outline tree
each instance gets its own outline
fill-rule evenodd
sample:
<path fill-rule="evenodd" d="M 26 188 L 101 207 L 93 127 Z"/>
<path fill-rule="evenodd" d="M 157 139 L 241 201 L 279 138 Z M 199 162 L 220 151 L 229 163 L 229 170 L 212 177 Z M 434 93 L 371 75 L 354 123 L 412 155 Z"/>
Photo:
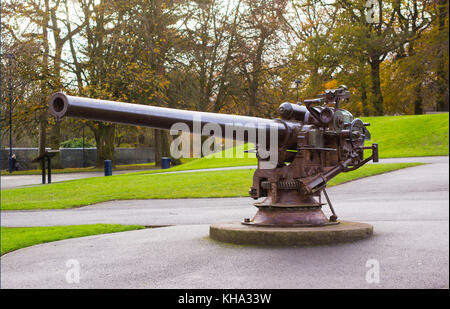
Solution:
<path fill-rule="evenodd" d="M 250 115 L 261 115 L 261 111 L 270 111 L 270 108 L 262 108 L 265 100 L 261 94 L 263 93 L 262 88 L 266 83 L 269 72 L 277 68 L 276 62 L 280 63 L 282 58 L 279 54 L 274 54 L 278 51 L 277 44 L 279 41 L 277 33 L 281 28 L 282 15 L 285 11 L 287 2 L 283 0 L 273 0 L 263 2 L 243 1 L 244 9 L 240 24 L 238 30 L 238 35 L 236 40 L 237 50 L 233 62 L 236 69 L 240 76 L 241 92 L 234 96 L 234 100 L 241 103 L 245 102 L 244 111 Z"/>
<path fill-rule="evenodd" d="M 448 72 L 449 64 L 449 4 L 448 0 L 437 0 L 435 6 L 435 10 L 437 13 L 437 18 L 435 24 L 433 25 L 435 30 L 431 38 L 431 44 L 436 60 L 433 64 L 436 67 L 438 95 L 437 104 L 437 109 L 441 111 L 449 111 L 449 70 Z"/>
<path fill-rule="evenodd" d="M 134 23 L 134 30 L 137 36 L 139 42 L 141 42 L 140 48 L 146 55 L 142 60 L 154 71 L 157 83 L 153 90 L 153 94 L 145 104 L 150 104 L 164 107 L 168 105 L 167 94 L 167 89 L 170 83 L 166 76 L 166 68 L 167 64 L 170 60 L 170 52 L 178 40 L 178 35 L 173 27 L 177 22 L 179 18 L 177 10 L 178 6 L 177 1 L 166 3 L 159 0 L 145 2 L 137 1 L 134 5 L 133 13 Z M 155 157 L 155 162 L 156 166 L 161 166 L 161 156 L 169 156 L 169 151 L 170 141 L 168 132 L 156 129 L 154 131 Z"/>
<path fill-rule="evenodd" d="M 289 84 L 301 77 L 302 82 L 300 91 L 303 96 L 311 96 L 316 94 L 322 90 L 323 81 L 331 80 L 336 70 L 342 63 L 342 54 L 338 53 L 340 40 L 334 40 L 334 34 L 336 24 L 337 8 L 325 4 L 319 0 L 302 0 L 300 1 L 292 1 L 292 17 L 288 18 L 284 18 L 284 22 L 287 26 L 289 31 L 287 35 L 292 44 L 291 60 L 289 66 Z"/>
<path fill-rule="evenodd" d="M 370 68 L 371 93 L 372 103 L 376 115 L 384 115 L 384 110 L 383 97 L 381 89 L 380 71 L 381 65 L 392 52 L 403 46 L 416 40 L 421 33 L 427 28 L 430 23 L 430 19 L 422 1 L 377 0 L 365 1 L 357 1 L 339 0 L 335 3 L 342 9 L 340 17 L 340 20 L 348 30 L 348 35 L 362 47 L 363 54 Z M 368 10 L 367 4 L 371 4 L 372 8 Z M 373 12 L 373 17 L 369 14 Z"/>
<path fill-rule="evenodd" d="M 69 42 L 72 58 L 71 68 L 77 80 L 78 93 L 95 98 L 147 104 L 152 103 L 163 104 L 163 91 L 166 86 L 163 73 L 157 55 L 162 49 L 160 43 L 151 40 L 148 32 L 150 23 L 157 24 L 151 16 L 146 16 L 150 6 L 155 4 L 139 1 L 116 1 L 104 0 L 100 1 L 84 0 L 79 2 L 82 15 L 81 25 L 85 25 L 82 31 L 81 43 L 75 44 L 75 39 L 72 35 Z M 87 122 L 95 137 L 97 146 L 97 165 L 101 166 L 105 159 L 113 159 L 114 149 L 115 125 L 101 122 Z M 70 22 L 67 17 L 67 25 L 70 26 Z"/>
<path fill-rule="evenodd" d="M 182 48 L 179 58 L 179 63 L 183 63 L 183 59 L 189 60 L 184 66 L 183 71 L 187 71 L 193 78 L 191 82 L 197 93 L 197 98 L 193 106 L 196 110 L 205 111 L 213 111 L 218 112 L 225 104 L 228 93 L 228 86 L 233 74 L 231 69 L 232 61 L 236 51 L 236 29 L 241 18 L 239 11 L 241 0 L 234 4 L 231 0 L 225 1 L 221 3 L 215 0 L 200 1 L 194 1 L 189 8 L 189 16 L 181 29 L 181 33 L 183 40 Z"/>
<path fill-rule="evenodd" d="M 393 114 L 396 110 L 406 113 L 422 114 L 427 109 L 444 110 L 442 103 L 448 95 L 448 64 L 448 44 L 448 26 L 445 35 L 445 29 L 440 28 L 439 13 L 439 2 L 427 5 L 427 9 L 433 21 L 429 27 L 424 31 L 414 40 L 409 42 L 394 52 L 392 57 L 387 60 L 382 75 L 383 89 L 386 95 L 387 102 L 386 107 L 388 112 Z M 411 18 L 405 18 L 403 12 L 399 15 L 404 28 L 408 26 L 406 22 L 410 21 L 410 23 L 415 24 L 415 20 L 419 14 L 418 12 L 419 8 L 413 1 Z M 410 27 L 414 32 L 414 27 Z M 402 75 L 402 79 L 397 77 Z M 444 79 L 442 84 L 441 78 Z"/>
<path fill-rule="evenodd" d="M 6 30 L 6 33 L 2 33 L 4 39 L 3 44 L 7 42 L 10 52 L 16 54 L 16 84 L 14 88 L 16 100 L 13 105 L 15 110 L 14 117 L 17 120 L 15 130 L 17 132 L 34 132 L 33 123 L 38 122 L 39 126 L 39 153 L 42 154 L 45 150 L 46 143 L 47 121 L 46 100 L 52 88 L 51 77 L 49 73 L 49 56 L 48 31 L 49 15 L 50 7 L 49 0 L 41 1 L 38 4 L 32 1 L 22 2 L 12 0 L 3 4 L 2 15 L 7 22 L 2 21 L 2 28 Z M 29 8 L 36 4 L 40 9 L 36 11 Z"/>

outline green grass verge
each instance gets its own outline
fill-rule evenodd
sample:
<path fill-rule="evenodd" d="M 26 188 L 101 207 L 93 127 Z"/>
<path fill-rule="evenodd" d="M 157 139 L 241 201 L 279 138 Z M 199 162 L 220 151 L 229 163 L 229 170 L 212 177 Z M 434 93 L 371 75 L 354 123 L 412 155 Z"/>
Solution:
<path fill-rule="evenodd" d="M 177 174 L 129 174 L 106 177 L 96 177 L 25 188 L 19 188 L 1 191 L 1 206 L 3 210 L 48 209 L 54 209 L 69 208 L 113 200 L 142 199 L 202 198 L 207 197 L 231 197 L 248 196 L 248 191 L 252 183 L 253 169 L 244 169 L 242 170 L 235 170 L 204 172 L 197 172 Z M 378 174 L 407 167 L 418 165 L 420 163 L 394 163 L 392 164 L 369 164 L 355 171 L 337 176 L 330 184 L 333 185 L 359 178 Z"/>
<path fill-rule="evenodd" d="M 381 158 L 428 156 L 449 155 L 449 113 L 443 114 L 417 115 L 406 116 L 370 117 L 362 118 L 364 122 L 369 122 L 372 124 L 368 128 L 371 133 L 373 141 L 371 141 L 379 144 L 379 152 Z"/>
<path fill-rule="evenodd" d="M 227 149 L 221 152 L 200 158 L 182 159 L 184 160 L 183 164 L 172 167 L 168 169 L 158 169 L 133 173 L 136 174 L 151 174 L 178 171 L 205 169 L 228 167 L 249 166 L 257 166 L 257 161 L 255 153 L 245 153 L 244 150 L 250 150 L 254 148 L 252 144 L 245 144 L 236 147 Z"/>
<path fill-rule="evenodd" d="M 72 238 L 94 235 L 100 234 L 120 232 L 141 229 L 145 226 L 133 225 L 103 224 L 96 224 L 94 225 L 83 225 L 63 226 L 41 227 L 25 227 L 17 228 L 1 227 L 1 255 L 22 248 L 38 244 L 54 241 Z"/>

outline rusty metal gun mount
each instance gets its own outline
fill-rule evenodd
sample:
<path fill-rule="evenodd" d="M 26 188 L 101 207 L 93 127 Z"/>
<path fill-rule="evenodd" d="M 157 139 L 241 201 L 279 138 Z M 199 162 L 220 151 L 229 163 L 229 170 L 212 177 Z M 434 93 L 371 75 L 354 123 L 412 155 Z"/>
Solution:
<path fill-rule="evenodd" d="M 371 136 L 366 127 L 370 125 L 354 118 L 351 113 L 339 107 L 339 102 L 350 99 L 350 94 L 346 86 L 341 86 L 337 89 L 330 89 L 316 99 L 304 100 L 303 104 L 282 103 L 278 111 L 283 121 L 297 121 L 302 124 L 296 134 L 296 141 L 295 145 L 282 144 L 279 149 L 279 159 L 278 166 L 270 170 L 257 168 L 253 178 L 253 185 L 250 191 L 251 197 L 255 199 L 265 197 L 264 201 L 253 204 L 259 209 L 252 220 L 246 218 L 242 224 L 262 226 L 291 227 L 319 226 L 338 224 L 337 217 L 325 188 L 328 181 L 340 173 L 355 170 L 371 160 L 378 163 L 378 145 L 374 143 L 369 147 L 364 146 L 365 140 L 370 140 Z M 322 191 L 332 213 L 328 220 L 322 210 Z M 372 149 L 372 155 L 364 160 L 364 149 Z"/>
<path fill-rule="evenodd" d="M 230 124 L 237 128 L 245 129 L 245 124 L 251 124 L 269 131 L 272 127 L 277 127 L 278 141 L 278 161 L 275 167 L 270 169 L 262 168 L 262 163 L 269 159 L 262 159 L 256 142 L 256 153 L 258 160 L 258 167 L 253 177 L 253 184 L 249 193 L 253 199 L 266 198 L 261 202 L 253 204 L 259 209 L 253 219 L 247 218 L 242 223 L 246 225 L 288 227 L 321 226 L 338 223 L 337 218 L 325 189 L 328 181 L 340 173 L 355 170 L 371 160 L 378 163 L 378 144 L 368 147 L 364 147 L 364 141 L 370 139 L 370 133 L 366 128 L 369 124 L 363 122 L 359 119 L 355 119 L 351 113 L 338 107 L 340 102 L 347 99 L 351 96 L 344 85 L 336 89 L 326 90 L 318 99 L 304 100 L 303 104 L 282 103 L 278 110 L 281 119 L 270 120 L 262 118 L 179 110 L 166 108 L 75 97 L 59 93 L 53 95 L 49 104 L 50 113 L 59 120 L 66 116 L 85 119 L 164 129 L 170 129 L 174 123 L 183 122 L 192 130 L 195 117 L 201 116 L 201 129 L 208 123 L 218 124 L 223 129 L 221 138 L 225 137 L 225 127 Z M 328 220 L 321 208 L 324 204 L 321 199 L 322 191 L 333 214 Z M 364 149 L 372 149 L 372 155 L 364 160 Z M 232 138 L 248 141 L 246 134 Z"/>

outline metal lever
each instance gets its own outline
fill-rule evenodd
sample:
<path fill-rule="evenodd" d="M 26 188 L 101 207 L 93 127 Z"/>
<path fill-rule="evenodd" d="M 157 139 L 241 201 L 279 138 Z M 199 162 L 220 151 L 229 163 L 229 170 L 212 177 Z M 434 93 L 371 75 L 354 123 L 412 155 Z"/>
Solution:
<path fill-rule="evenodd" d="M 375 162 L 379 162 L 378 145 L 377 143 L 373 143 L 371 149 L 372 147 L 372 161 Z"/>
<path fill-rule="evenodd" d="M 336 222 L 337 218 L 338 218 L 335 212 L 330 200 L 326 191 L 324 187 L 323 190 L 322 190 L 329 206 L 331 211 L 333 215 L 329 217 L 331 222 Z"/>

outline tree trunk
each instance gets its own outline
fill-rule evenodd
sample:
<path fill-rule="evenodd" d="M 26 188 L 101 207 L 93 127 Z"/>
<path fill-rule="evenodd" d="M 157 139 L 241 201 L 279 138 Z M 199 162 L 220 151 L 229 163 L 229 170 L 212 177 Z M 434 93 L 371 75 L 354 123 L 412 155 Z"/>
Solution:
<path fill-rule="evenodd" d="M 420 83 L 415 87 L 414 106 L 414 114 L 418 115 L 423 114 L 423 102 L 421 94 L 421 83 Z"/>
<path fill-rule="evenodd" d="M 381 92 L 380 73 L 380 68 L 381 60 L 380 62 L 377 58 L 374 60 L 370 61 L 371 71 L 372 93 L 372 101 L 376 116 L 383 116 L 384 114 L 383 97 Z"/>
<path fill-rule="evenodd" d="M 262 31 L 260 35 L 260 40 L 258 44 L 255 57 L 252 62 L 252 71 L 250 75 L 253 77 L 249 81 L 249 109 L 250 107 L 249 115 L 255 116 L 259 114 L 258 107 L 258 94 L 260 86 L 260 73 L 262 66 L 262 61 L 263 51 L 266 39 L 266 34 Z"/>
<path fill-rule="evenodd" d="M 161 167 L 161 161 L 162 157 L 170 157 L 170 139 L 169 132 L 165 130 L 154 129 L 155 133 L 154 145 L 155 147 L 155 166 L 157 167 Z"/>
<path fill-rule="evenodd" d="M 99 124 L 98 128 L 93 131 L 95 137 L 97 149 L 97 156 L 96 167 L 100 168 L 104 166 L 104 160 L 112 160 L 114 166 L 114 145 L 115 125 L 109 125 Z"/>
<path fill-rule="evenodd" d="M 160 47 L 160 51 L 158 54 L 154 52 L 153 48 L 150 49 L 151 59 L 154 69 L 155 67 L 157 78 L 161 81 L 165 80 L 165 68 L 164 63 L 165 59 L 165 55 L 167 51 L 167 45 L 163 43 Z M 155 167 L 161 167 L 161 159 L 164 155 L 164 138 L 162 137 L 163 131 L 156 129 L 154 131 L 155 140 L 154 138 L 155 150 Z M 154 7 L 154 20 L 160 22 L 162 17 L 162 9 L 161 11 L 162 4 L 162 0 L 158 0 L 153 3 Z M 160 106 L 166 106 L 166 102 L 164 96 L 165 89 L 161 87 L 153 100 Z M 157 27 L 160 42 L 167 42 L 166 33 L 167 29 L 165 24 L 161 22 Z M 154 46 L 152 34 L 148 32 L 148 36 L 146 37 L 147 45 Z"/>
<path fill-rule="evenodd" d="M 60 146 L 60 122 L 56 120 L 56 123 L 51 127 L 49 139 L 49 147 L 54 150 L 59 150 Z M 59 153 L 53 157 L 52 160 L 52 168 L 62 168 L 61 159 L 60 160 L 60 155 Z"/>
<path fill-rule="evenodd" d="M 440 56 L 437 72 L 438 93 L 437 108 L 438 111 L 449 111 L 449 103 L 448 99 L 449 93 L 448 83 L 448 79 L 444 70 L 445 65 L 446 61 L 445 57 L 445 53 L 442 53 L 441 58 Z M 448 12 L 448 0 L 439 0 L 438 3 L 439 6 L 438 11 L 438 29 L 440 33 L 445 33 L 446 29 L 446 19 Z M 439 37 L 444 37 L 443 35 Z"/>
<path fill-rule="evenodd" d="M 47 120 L 47 116 L 48 118 L 47 111 L 45 110 L 41 112 L 39 116 L 39 156 L 43 154 L 46 150 L 46 140 Z"/>
<path fill-rule="evenodd" d="M 363 116 L 369 116 L 370 112 L 369 111 L 367 99 L 367 93 L 365 85 L 362 85 L 361 90 L 361 96 L 362 110 Z"/>
<path fill-rule="evenodd" d="M 154 138 L 155 156 L 155 166 L 157 167 L 161 167 L 162 152 L 161 141 L 161 130 L 157 129 L 154 129 Z"/>
<path fill-rule="evenodd" d="M 170 143 L 169 132 L 166 130 L 161 130 L 161 153 L 163 157 L 170 157 Z"/>
<path fill-rule="evenodd" d="M 48 64 L 49 52 L 48 31 L 47 29 L 49 21 L 49 15 L 50 11 L 49 6 L 49 0 L 45 0 L 45 10 L 43 20 L 42 31 L 44 47 L 43 60 L 42 67 L 43 65 L 44 76 L 47 77 L 48 75 Z M 46 138 L 47 124 L 48 114 L 46 109 L 40 113 L 39 118 L 39 156 L 43 154 L 46 150 Z M 43 81 L 41 83 L 41 92 L 45 94 L 47 90 L 47 87 Z M 48 102 L 43 102 L 44 107 Z"/>

